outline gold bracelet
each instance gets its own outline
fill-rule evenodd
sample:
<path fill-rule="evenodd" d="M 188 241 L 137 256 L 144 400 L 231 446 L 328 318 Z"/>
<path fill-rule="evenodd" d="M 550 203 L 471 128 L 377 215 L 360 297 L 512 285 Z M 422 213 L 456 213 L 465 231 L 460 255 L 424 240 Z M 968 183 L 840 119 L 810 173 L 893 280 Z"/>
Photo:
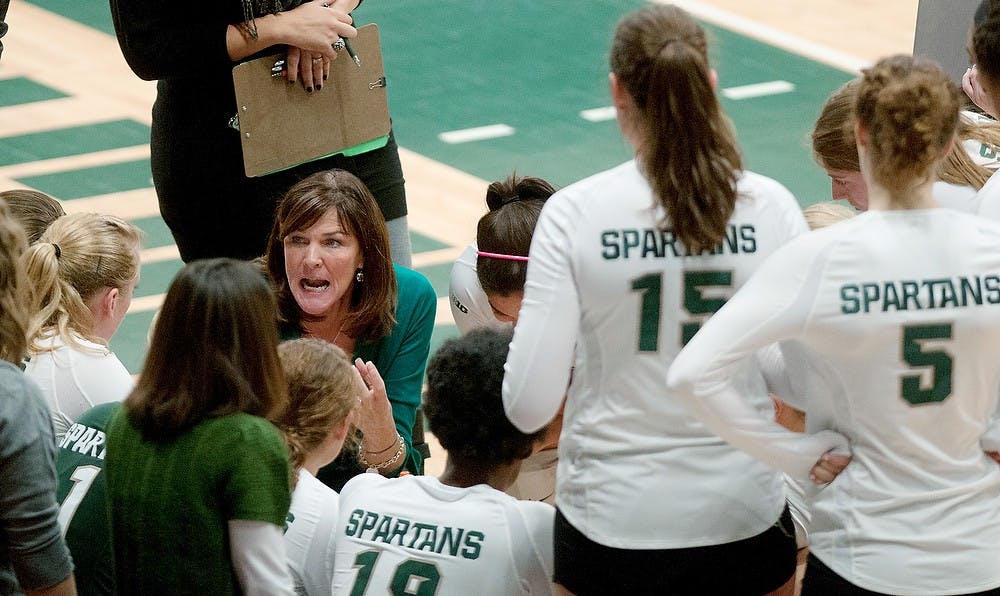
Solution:
<path fill-rule="evenodd" d="M 388 469 L 399 461 L 403 454 L 405 449 L 405 443 L 402 437 L 397 432 L 397 438 L 398 448 L 395 454 L 390 459 L 378 464 L 371 464 L 364 456 L 364 452 L 359 450 L 359 461 L 366 468 L 366 472 L 371 473 L 379 473 L 384 470 Z"/>
<path fill-rule="evenodd" d="M 398 441 L 402 439 L 401 435 L 397 431 L 397 438 L 387 447 L 382 450 L 376 451 L 371 451 L 363 449 L 364 445 L 364 442 L 362 438 L 362 448 L 363 452 L 369 454 L 374 455 L 378 455 L 384 453 L 388 451 L 397 445 Z"/>

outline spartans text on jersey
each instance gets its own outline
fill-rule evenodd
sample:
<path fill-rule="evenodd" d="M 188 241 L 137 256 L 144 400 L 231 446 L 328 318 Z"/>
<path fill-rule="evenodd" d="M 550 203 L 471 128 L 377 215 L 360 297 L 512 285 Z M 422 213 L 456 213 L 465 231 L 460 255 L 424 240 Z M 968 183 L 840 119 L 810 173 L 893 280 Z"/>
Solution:
<path fill-rule="evenodd" d="M 419 551 L 428 551 L 473 560 L 479 558 L 485 536 L 482 532 L 418 522 L 355 508 L 350 514 L 345 531 L 346 536 L 362 540 L 392 544 Z"/>
<path fill-rule="evenodd" d="M 636 229 L 610 229 L 601 232 L 602 257 L 607 260 L 634 258 L 658 258 L 692 256 L 676 237 L 673 230 L 652 228 Z M 711 251 L 706 251 L 702 254 L 748 254 L 755 253 L 757 249 L 755 226 L 751 224 L 743 224 L 739 225 L 729 224 L 723 241 Z"/>
<path fill-rule="evenodd" d="M 912 310 L 951 308 L 988 304 L 1000 304 L 1000 276 L 992 275 L 982 277 L 971 275 L 951 278 L 938 278 L 918 280 L 899 280 L 845 284 L 840 287 L 841 310 L 843 314 Z"/>
<path fill-rule="evenodd" d="M 74 423 L 69 429 L 60 443 L 59 448 L 77 452 L 104 461 L 106 452 L 105 441 L 105 432 L 79 423 Z"/>

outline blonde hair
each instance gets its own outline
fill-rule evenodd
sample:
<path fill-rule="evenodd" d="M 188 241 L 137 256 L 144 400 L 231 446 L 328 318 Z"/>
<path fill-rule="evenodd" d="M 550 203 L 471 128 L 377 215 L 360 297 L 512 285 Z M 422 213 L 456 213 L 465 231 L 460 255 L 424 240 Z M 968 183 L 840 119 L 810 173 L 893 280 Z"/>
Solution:
<path fill-rule="evenodd" d="M 730 122 L 723 112 L 713 88 L 708 60 L 706 35 L 700 25 L 684 11 L 672 5 L 657 5 L 639 9 L 625 16 L 618 24 L 610 52 L 610 69 L 635 103 L 642 144 L 637 160 L 652 189 L 656 201 L 664 210 L 674 233 L 692 255 L 715 247 L 723 240 L 728 221 L 734 210 L 742 160 Z"/>
<path fill-rule="evenodd" d="M 36 353 L 48 349 L 39 344 L 40 339 L 54 331 L 67 344 L 79 348 L 83 347 L 75 337 L 81 337 L 94 343 L 105 344 L 105 340 L 94 335 L 93 330 L 94 319 L 87 302 L 103 288 L 124 289 L 138 275 L 140 264 L 137 253 L 142 233 L 135 226 L 114 216 L 88 213 L 78 213 L 60 217 L 50 225 L 38 242 L 26 250 L 22 258 L 28 278 L 34 286 L 33 317 L 27 333 L 31 342 L 30 351 Z"/>
<path fill-rule="evenodd" d="M 936 63 L 923 58 L 899 55 L 882 59 L 873 66 L 863 71 L 863 77 L 858 89 L 854 112 L 859 123 L 866 131 L 869 139 L 868 150 L 870 154 L 871 176 L 899 199 L 906 200 L 904 194 L 915 185 L 934 178 L 943 150 L 955 136 L 960 102 L 957 87 Z"/>
<path fill-rule="evenodd" d="M 829 202 L 824 202 L 811 205 L 803 209 L 803 214 L 810 230 L 817 230 L 851 218 L 855 216 L 855 212 L 851 209 L 839 203 Z"/>
<path fill-rule="evenodd" d="M 959 121 L 956 133 L 956 141 L 942 163 L 938 175 L 940 180 L 957 185 L 970 186 L 978 191 L 995 171 L 976 162 L 968 153 L 962 145 L 962 141 L 973 140 L 996 151 L 1000 150 L 1000 123 L 992 121 L 974 121 L 960 115 Z"/>
<path fill-rule="evenodd" d="M 21 225 L 12 215 L 5 202 L 0 198 L 0 359 L 19 365 L 27 352 L 27 329 L 30 317 L 27 295 L 28 286 L 20 259 L 26 245 L 26 237 Z"/>
<path fill-rule="evenodd" d="M 331 430 L 343 424 L 355 409 L 359 401 L 353 367 L 348 357 L 338 346 L 317 338 L 302 338 L 283 342 L 278 347 L 278 354 L 288 386 L 288 400 L 278 417 L 273 421 L 282 433 L 289 451 L 293 485 L 308 453 L 317 448 L 329 435 Z"/>
<path fill-rule="evenodd" d="M 25 231 L 29 245 L 33 244 L 38 241 L 41 236 L 51 223 L 65 214 L 62 205 L 54 198 L 42 192 L 26 189 L 14 189 L 0 192 L 0 198 L 6 201 L 12 215 L 19 220 Z"/>

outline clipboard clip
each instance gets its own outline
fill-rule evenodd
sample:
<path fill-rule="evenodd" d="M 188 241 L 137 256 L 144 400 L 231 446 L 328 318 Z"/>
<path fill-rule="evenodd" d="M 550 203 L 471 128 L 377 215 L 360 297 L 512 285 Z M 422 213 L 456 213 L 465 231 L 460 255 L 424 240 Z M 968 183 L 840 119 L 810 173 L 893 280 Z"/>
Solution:
<path fill-rule="evenodd" d="M 368 84 L 369 89 L 373 90 L 377 88 L 387 88 L 387 82 L 385 76 L 381 76 L 376 80 Z"/>

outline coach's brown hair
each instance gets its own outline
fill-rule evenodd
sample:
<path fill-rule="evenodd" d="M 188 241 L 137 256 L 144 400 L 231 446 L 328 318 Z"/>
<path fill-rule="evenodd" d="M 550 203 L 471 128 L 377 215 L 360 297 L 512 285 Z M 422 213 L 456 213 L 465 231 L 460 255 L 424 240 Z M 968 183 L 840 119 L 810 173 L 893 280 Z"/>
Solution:
<path fill-rule="evenodd" d="M 136 388 L 125 401 L 125 409 L 131 421 L 147 440 L 170 440 L 204 420 L 239 412 L 270 418 L 286 400 L 287 391 L 276 350 L 278 338 L 275 301 L 270 287 L 257 268 L 247 262 L 220 258 L 192 262 L 182 269 L 171 284 L 160 311 L 144 366 Z"/>
<path fill-rule="evenodd" d="M 722 241 L 728 221 L 734 209 L 742 161 L 729 120 L 723 112 L 713 89 L 707 55 L 707 44 L 704 31 L 686 12 L 670 4 L 645 7 L 627 15 L 618 23 L 610 53 L 611 70 L 635 103 L 641 144 L 636 156 L 658 202 L 662 205 L 676 235 L 693 255 L 711 249 Z"/>
<path fill-rule="evenodd" d="M 292 295 L 285 270 L 284 239 L 291 233 L 307 229 L 332 210 L 336 211 L 341 224 L 358 240 L 363 265 L 363 283 L 352 282 L 349 312 L 343 324 L 345 330 L 351 330 L 351 335 L 366 341 L 373 341 L 388 335 L 394 325 L 397 295 L 397 282 L 390 255 L 388 233 L 384 218 L 372 194 L 358 178 L 347 171 L 334 169 L 315 173 L 291 187 L 278 207 L 268 242 L 265 257 L 267 271 L 277 294 L 281 321 L 298 326 L 305 317 Z"/>

